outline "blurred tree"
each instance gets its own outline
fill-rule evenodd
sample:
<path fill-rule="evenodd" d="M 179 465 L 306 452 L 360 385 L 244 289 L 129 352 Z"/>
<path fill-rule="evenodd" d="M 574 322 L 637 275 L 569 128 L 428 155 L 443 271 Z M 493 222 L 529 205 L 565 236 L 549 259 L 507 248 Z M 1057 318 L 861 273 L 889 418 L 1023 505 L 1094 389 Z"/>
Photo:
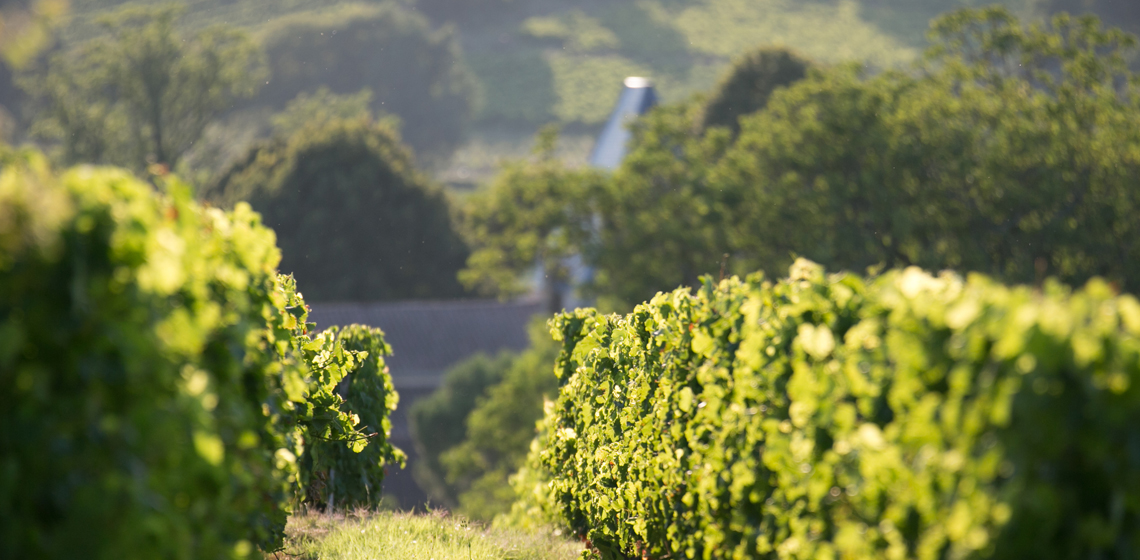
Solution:
<path fill-rule="evenodd" d="M 559 388 L 553 369 L 560 345 L 550 338 L 545 321 L 537 321 L 531 325 L 531 349 L 518 353 L 504 353 L 494 358 L 478 356 L 449 370 L 443 387 L 430 397 L 416 404 L 412 413 L 417 448 L 424 458 L 417 480 L 431 489 L 432 497 L 470 518 L 489 521 L 496 515 L 508 511 L 515 497 L 506 479 L 522 465 L 536 431 L 536 424 L 542 417 L 544 400 L 553 398 Z"/>
<path fill-rule="evenodd" d="M 474 250 L 459 278 L 469 288 L 483 294 L 517 295 L 529 289 L 529 277 L 536 265 L 540 267 L 552 301 L 549 306 L 552 310 L 562 309 L 557 290 L 552 288 L 568 281 L 567 258 L 590 250 L 597 189 L 603 184 L 603 175 L 590 170 L 569 171 L 553 156 L 558 130 L 552 125 L 540 131 L 532 160 L 507 163 L 489 188 L 471 196 L 466 202 L 460 229 Z"/>
<path fill-rule="evenodd" d="M 51 39 L 52 31 L 69 11 L 71 3 L 67 0 L 10 0 L 0 4 L 0 63 L 15 69 L 23 68 L 33 57 L 47 46 Z"/>
<path fill-rule="evenodd" d="M 789 49 L 776 47 L 764 47 L 745 54 L 735 61 L 731 69 L 714 90 L 706 105 L 703 120 L 703 127 L 720 126 L 729 128 L 737 135 L 740 130 L 739 117 L 764 109 L 772 93 L 778 88 L 785 87 L 805 78 L 812 63 Z"/>
<path fill-rule="evenodd" d="M 465 294 L 455 276 L 467 257 L 467 249 L 452 227 L 449 204 L 445 194 L 414 170 L 413 156 L 389 126 L 358 119 L 315 123 L 288 137 L 277 137 L 254 148 L 205 191 L 203 196 L 225 206 L 246 199 L 277 234 L 282 253 L 281 270 L 294 273 L 310 301 L 348 300 L 352 301 L 457 297 Z"/>
<path fill-rule="evenodd" d="M 503 291 L 532 264 L 535 250 L 500 256 L 517 247 L 556 247 L 555 255 L 575 251 L 595 270 L 592 288 L 604 308 L 622 309 L 659 291 L 692 284 L 699 275 L 785 269 L 800 254 L 834 269 L 913 265 L 985 272 L 1007 281 L 1033 282 L 1048 274 L 1078 284 L 1097 274 L 1131 289 L 1140 289 L 1140 229 L 1133 217 L 1140 208 L 1134 177 L 1140 173 L 1140 86 L 1124 62 L 1136 40 L 1118 30 L 1103 30 L 1095 18 L 1058 18 L 1049 26 L 1022 27 L 1006 10 L 996 8 L 955 12 L 934 22 L 931 48 L 922 64 L 908 72 L 894 71 L 867 78 L 857 65 L 822 70 L 772 95 L 765 109 L 741 119 L 741 133 L 734 141 L 726 128 L 714 127 L 702 134 L 694 103 L 657 109 L 634 125 L 633 148 L 620 169 L 584 188 L 571 179 L 585 172 L 564 170 L 553 163 L 508 169 L 477 202 L 515 199 L 539 185 L 546 189 L 535 204 L 473 204 L 466 233 L 475 251 L 462 277 L 485 280 L 484 289 Z M 538 168 L 543 181 L 522 181 Z M 563 224 L 594 224 L 578 231 Z"/>
<path fill-rule="evenodd" d="M 716 273 L 729 246 L 731 209 L 724 206 L 723 193 L 710 187 L 706 177 L 731 142 L 727 129 L 718 129 L 703 137 L 699 133 L 702 106 L 696 100 L 653 110 L 634 124 L 631 148 L 621 168 L 610 177 L 592 169 L 566 169 L 544 146 L 553 146 L 553 139 L 540 140 L 536 159 L 506 165 L 489 188 L 468 198 L 463 231 L 474 251 L 460 277 L 466 285 L 489 294 L 518 294 L 536 262 L 541 265 L 548 284 L 567 281 L 566 258 L 579 254 L 593 270 L 593 279 L 584 288 L 588 295 L 599 296 L 598 307 L 618 311 L 653 295 L 657 291 L 695 282 L 701 274 Z M 561 302 L 551 301 L 551 309 L 561 309 Z"/>
<path fill-rule="evenodd" d="M 179 37 L 173 28 L 178 9 L 171 7 L 127 7 L 101 20 L 108 35 L 72 51 L 53 54 L 44 69 L 31 69 L 21 80 L 37 107 L 33 131 L 43 139 L 58 142 L 64 162 L 112 163 L 140 169 L 154 162 L 171 168 L 200 137 L 208 122 L 239 98 L 251 96 L 264 81 L 264 67 L 259 50 L 244 34 L 230 27 L 214 26 L 190 37 Z"/>
<path fill-rule="evenodd" d="M 1140 91 L 1123 58 L 1136 40 L 1118 31 L 1102 29 L 1094 17 L 1056 19 L 1050 27 L 1023 27 L 1003 9 L 957 12 L 936 21 L 924 74 L 890 73 L 864 80 L 854 68 L 810 79 L 775 96 L 766 111 L 745 119 L 741 136 L 716 173 L 722 189 L 740 194 L 737 249 L 769 272 L 789 264 L 793 252 L 823 262 L 831 269 L 916 265 L 926 268 L 985 272 L 1011 282 L 1035 282 L 1048 273 L 1074 285 L 1102 275 L 1133 291 L 1140 287 L 1140 228 L 1134 218 L 1140 206 L 1135 177 L 1140 169 Z"/>
<path fill-rule="evenodd" d="M 1102 19 L 1133 33 L 1140 33 L 1140 2 L 1129 0 L 1042 0 L 1041 5 L 1042 10 L 1047 16 L 1063 12 L 1075 15 L 1090 13 L 1096 15 Z"/>
<path fill-rule="evenodd" d="M 258 99 L 280 107 L 300 93 L 312 91 L 321 86 L 336 94 L 353 94 L 366 87 L 372 91 L 371 108 L 377 114 L 386 113 L 398 116 L 403 124 L 402 135 L 417 153 L 430 159 L 449 154 L 461 142 L 475 102 L 475 81 L 465 64 L 455 35 L 451 28 L 433 30 L 422 16 L 391 3 L 371 6 L 355 5 L 314 16 L 310 14 L 282 17 L 263 33 L 263 39 L 272 73 L 271 84 Z"/>
<path fill-rule="evenodd" d="M 23 68 L 48 47 L 53 32 L 70 10 L 70 3 L 66 0 L 10 0 L 0 3 L 0 144 L 14 141 L 21 124 L 18 119 L 21 114 L 25 96 L 16 83 L 15 75 L 18 70 Z"/>
<path fill-rule="evenodd" d="M 733 228 L 736 211 L 733 194 L 718 187 L 712 173 L 730 145 L 731 137 L 727 128 L 714 128 L 702 136 L 699 131 L 702 107 L 695 99 L 686 103 L 656 108 L 632 126 L 631 148 L 621 166 L 605 183 L 597 203 L 599 231 L 595 247 L 584 253 L 596 268 L 591 290 L 598 298 L 598 306 L 607 310 L 624 310 L 653 296 L 656 292 L 684 285 L 697 285 L 701 275 L 732 272 L 725 255 L 732 251 L 735 232 Z"/>
<path fill-rule="evenodd" d="M 327 124 L 336 120 L 349 120 L 362 119 L 371 121 L 373 116 L 369 106 L 372 99 L 372 91 L 366 88 L 354 94 L 340 95 L 332 93 L 328 88 L 322 86 L 312 93 L 302 93 L 288 103 L 285 109 L 271 118 L 274 134 L 282 136 L 289 136 L 308 126 L 316 124 Z M 387 124 L 398 128 L 398 118 L 387 116 L 393 120 Z"/>
<path fill-rule="evenodd" d="M 447 482 L 446 470 L 440 462 L 440 456 L 446 451 L 462 443 L 467 435 L 466 420 L 489 388 L 499 383 L 515 358 L 515 353 L 503 352 L 495 356 L 478 354 L 453 367 L 446 373 L 441 387 L 429 396 L 416 402 L 409 413 L 412 432 L 419 461 L 415 463 L 414 477 L 432 500 L 446 507 L 453 508 L 458 507 L 458 491 Z"/>

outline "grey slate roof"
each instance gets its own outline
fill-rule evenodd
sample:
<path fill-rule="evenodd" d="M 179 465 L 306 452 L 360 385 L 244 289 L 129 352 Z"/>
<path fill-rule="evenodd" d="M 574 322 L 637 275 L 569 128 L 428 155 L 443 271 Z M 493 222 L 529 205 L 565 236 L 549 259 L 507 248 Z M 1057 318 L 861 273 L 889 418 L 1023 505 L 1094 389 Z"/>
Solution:
<path fill-rule="evenodd" d="M 631 135 L 628 125 L 639 116 L 644 114 L 657 104 L 657 98 L 653 86 L 646 78 L 630 77 L 623 82 L 623 90 L 606 124 L 598 138 L 589 159 L 590 166 L 611 170 L 618 168 L 625 156 Z"/>
<path fill-rule="evenodd" d="M 449 367 L 479 352 L 494 354 L 501 350 L 523 350 L 529 346 L 527 326 L 532 316 L 543 310 L 540 301 L 451 300 L 435 301 L 348 303 L 311 303 L 309 319 L 321 328 L 357 323 L 382 328 L 394 354 L 386 359 L 397 389 L 424 383 L 434 385 Z"/>

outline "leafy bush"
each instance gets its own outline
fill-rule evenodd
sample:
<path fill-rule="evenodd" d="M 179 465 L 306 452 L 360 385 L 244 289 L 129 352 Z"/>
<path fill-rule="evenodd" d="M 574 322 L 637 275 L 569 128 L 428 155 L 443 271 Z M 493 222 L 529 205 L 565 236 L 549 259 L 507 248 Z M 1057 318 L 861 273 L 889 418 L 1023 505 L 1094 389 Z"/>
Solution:
<path fill-rule="evenodd" d="M 422 16 L 389 3 L 375 6 L 350 6 L 318 15 L 302 14 L 278 18 L 262 36 L 273 78 L 259 100 L 281 107 L 299 94 L 323 86 L 337 94 L 352 94 L 368 87 L 373 93 L 371 109 L 377 114 L 390 113 L 399 117 L 403 124 L 403 135 L 418 153 L 431 157 L 449 154 L 461 141 L 475 102 L 474 81 L 465 65 L 455 36 L 449 28 L 433 31 Z"/>
<path fill-rule="evenodd" d="M 748 53 L 738 59 L 707 101 L 703 117 L 703 127 L 718 126 L 727 127 L 737 134 L 740 130 L 739 117 L 764 109 L 772 93 L 778 88 L 785 87 L 805 78 L 812 63 L 789 49 L 783 48 L 761 48 Z"/>
<path fill-rule="evenodd" d="M 280 543 L 287 513 L 300 491 L 296 457 L 315 440 L 336 440 L 361 448 L 360 432 L 335 391 L 338 382 L 367 358 L 363 352 L 345 349 L 331 333 L 309 335 L 304 303 L 289 277 L 277 276 L 274 235 L 244 203 L 227 212 L 194 204 L 189 188 L 175 180 L 155 176 L 164 193 L 122 171 L 84 167 L 56 177 L 38 155 L 4 156 L 0 179 L 0 426 L 0 556 L 45 558 L 225 558 L 250 556 L 255 543 L 271 550 Z"/>
<path fill-rule="evenodd" d="M 204 195 L 224 205 L 247 200 L 276 232 L 283 255 L 281 270 L 293 272 L 313 300 L 369 300 L 455 297 L 464 293 L 455 276 L 466 258 L 466 247 L 452 228 L 448 202 L 444 194 L 414 170 L 411 155 L 388 126 L 359 120 L 333 122 L 307 127 L 287 139 L 280 137 L 258 146 L 226 172 Z"/>
<path fill-rule="evenodd" d="M 521 488 L 525 497 L 537 496 L 606 557 L 780 558 L 1130 558 L 1140 544 L 1140 357 L 1140 304 L 1134 296 L 1118 296 L 1100 279 L 1075 292 L 1053 281 L 1042 290 L 1003 286 L 983 276 L 931 275 L 912 267 L 865 280 L 850 274 L 826 275 L 820 266 L 800 260 L 788 278 L 773 284 L 757 276 L 659 295 L 624 317 L 580 310 L 553 319 L 552 332 L 563 344 L 556 371 L 562 389 L 544 421 L 546 440 L 530 457 L 532 471 L 545 472 L 549 482 Z"/>
<path fill-rule="evenodd" d="M 383 356 L 392 354 L 379 329 L 360 325 L 351 325 L 341 329 L 331 328 L 327 330 L 345 351 L 357 353 L 363 361 L 336 385 L 335 393 L 343 399 L 342 409 L 349 414 L 365 444 L 362 449 L 346 446 L 341 439 L 310 439 L 301 459 L 306 501 L 315 507 L 327 509 L 365 507 L 373 508 L 379 505 L 385 465 L 395 463 L 403 464 L 404 454 L 389 443 L 388 438 L 391 429 L 390 414 L 396 407 L 399 398 L 393 386 Z"/>
<path fill-rule="evenodd" d="M 260 409 L 274 374 L 284 380 L 300 377 L 300 364 L 278 361 L 270 345 L 283 332 L 266 325 L 284 314 L 275 284 L 273 235 L 245 205 L 228 215 L 195 207 L 183 187 L 175 186 L 171 196 L 155 196 L 149 186 L 119 171 L 78 169 L 57 179 L 34 157 L 29 163 L 9 162 L 2 171 L 3 244 L 0 287 L 4 337 L 0 378 L 3 432 L 0 437 L 4 467 L 0 476 L 0 546 L 7 557 L 132 557 L 213 558 L 245 555 L 250 549 L 249 537 L 269 538 L 271 517 L 285 496 L 285 470 L 277 465 L 289 455 L 274 456 L 277 431 Z"/>

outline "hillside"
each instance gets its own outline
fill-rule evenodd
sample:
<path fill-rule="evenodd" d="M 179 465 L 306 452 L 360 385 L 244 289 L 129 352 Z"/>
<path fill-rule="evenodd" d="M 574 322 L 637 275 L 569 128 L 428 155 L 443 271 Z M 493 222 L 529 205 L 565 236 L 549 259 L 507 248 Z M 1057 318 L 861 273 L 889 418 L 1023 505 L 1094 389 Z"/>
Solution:
<path fill-rule="evenodd" d="M 525 155 L 536 128 L 551 121 L 564 124 L 562 155 L 573 164 L 583 162 L 595 135 L 619 95 L 621 79 L 632 74 L 652 77 L 664 102 L 675 101 L 712 87 L 735 55 L 759 45 L 787 45 L 821 62 L 863 61 L 873 68 L 895 67 L 915 58 L 922 49 L 927 22 L 938 13 L 979 3 L 973 0 L 579 0 L 481 0 L 479 10 L 463 11 L 460 0 L 403 0 L 405 5 L 428 13 L 436 26 L 451 25 L 457 29 L 467 63 L 476 75 L 480 93 L 470 135 L 448 164 L 437 166 L 436 175 L 452 185 L 473 184 L 493 173 L 498 158 Z M 282 16 L 310 11 L 325 11 L 351 2 L 311 0 L 186 0 L 182 24 L 192 29 L 219 23 L 243 26 L 256 34 Z M 75 0 L 71 22 L 63 35 L 68 42 L 80 41 L 98 32 L 97 16 L 123 3 L 113 0 Z M 1040 0 L 1000 0 L 1023 16 L 1033 14 Z M 162 0 L 146 0 L 142 3 L 160 4 Z"/>

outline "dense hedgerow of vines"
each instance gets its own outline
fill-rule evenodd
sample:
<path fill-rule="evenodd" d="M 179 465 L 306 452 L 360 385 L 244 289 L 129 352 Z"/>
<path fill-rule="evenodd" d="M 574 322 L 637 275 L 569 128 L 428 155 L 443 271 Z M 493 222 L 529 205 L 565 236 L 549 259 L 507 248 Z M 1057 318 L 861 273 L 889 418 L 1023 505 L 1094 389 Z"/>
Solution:
<path fill-rule="evenodd" d="M 1095 280 L 1076 292 L 1052 282 L 1041 289 L 1003 286 L 983 276 L 930 275 L 914 267 L 867 279 L 849 274 L 826 275 L 816 264 L 799 260 L 788 278 L 772 284 L 757 276 L 659 295 L 624 317 L 580 310 L 553 319 L 553 331 L 565 346 L 555 369 L 561 380 L 561 396 L 548 410 L 542 437 L 532 451 L 529 469 L 516 479 L 525 498 L 515 509 L 546 507 L 607 556 L 626 555 L 653 558 L 1134 558 L 1140 548 L 1140 303 L 1132 296 L 1115 296 L 1107 284 Z"/>
<path fill-rule="evenodd" d="M 405 457 L 402 451 L 392 446 L 388 440 L 391 428 L 390 415 L 399 402 L 383 356 L 392 354 L 380 329 L 359 325 L 351 325 L 340 329 L 333 327 L 327 330 L 345 350 L 364 357 L 358 367 L 339 382 L 335 391 L 344 401 L 344 407 L 358 425 L 353 448 L 338 439 L 311 441 L 301 458 L 306 488 L 306 500 L 318 507 L 350 508 L 359 506 L 372 507 L 379 505 L 385 465 L 397 463 L 402 465 Z"/>
<path fill-rule="evenodd" d="M 242 203 L 231 212 L 196 205 L 186 185 L 156 177 L 164 193 L 120 170 L 81 167 L 56 177 L 39 156 L 27 155 L 0 162 L 0 351 L 0 531 L 0 557 L 27 558 L 225 558 L 250 556 L 256 544 L 269 549 L 279 544 L 287 514 L 300 495 L 304 476 L 296 461 L 310 441 L 338 440 L 359 450 L 367 441 L 336 389 L 343 376 L 368 363 L 370 348 L 359 350 L 329 332 L 309 335 L 304 304 L 291 279 L 275 273 L 279 257 L 272 231 L 260 225 L 259 217 Z M 377 332 L 371 345 L 384 343 Z"/>

